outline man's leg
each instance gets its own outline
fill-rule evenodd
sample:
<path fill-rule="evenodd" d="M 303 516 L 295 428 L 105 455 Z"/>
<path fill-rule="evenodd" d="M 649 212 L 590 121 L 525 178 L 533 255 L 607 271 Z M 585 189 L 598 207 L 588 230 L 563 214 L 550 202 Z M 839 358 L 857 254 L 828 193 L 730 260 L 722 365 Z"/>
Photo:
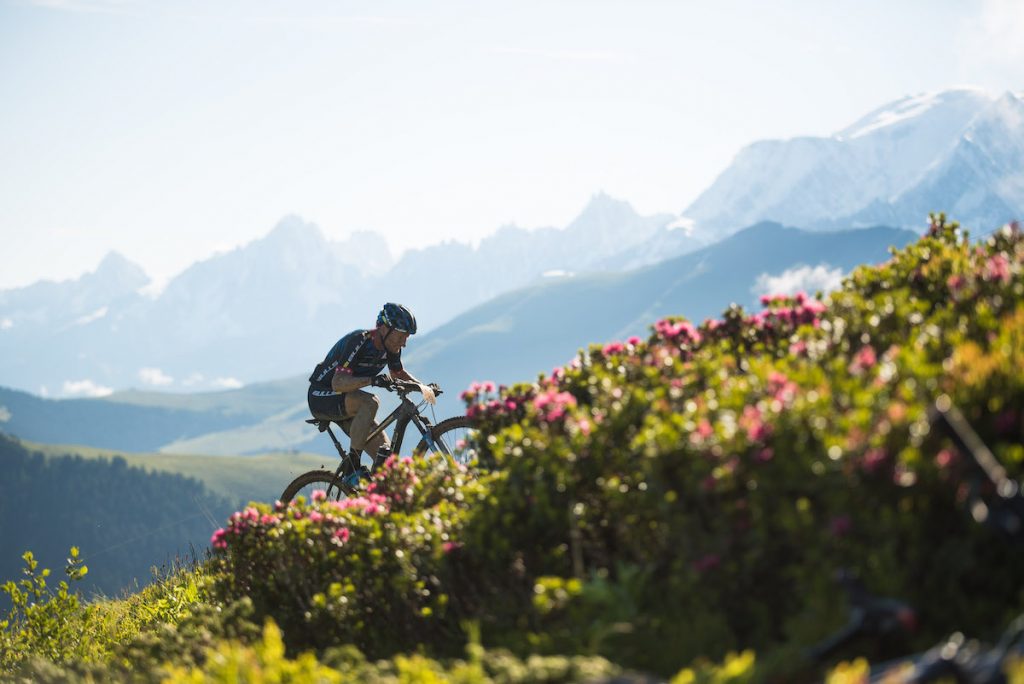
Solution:
<path fill-rule="evenodd" d="M 390 448 L 389 440 L 383 432 L 367 442 L 367 436 L 376 426 L 374 419 L 380 404 L 379 398 L 370 393 L 360 390 L 356 390 L 347 393 L 345 397 L 346 414 L 354 417 L 350 429 L 351 444 L 353 449 L 365 451 L 372 458 L 376 458 L 381 447 Z"/>

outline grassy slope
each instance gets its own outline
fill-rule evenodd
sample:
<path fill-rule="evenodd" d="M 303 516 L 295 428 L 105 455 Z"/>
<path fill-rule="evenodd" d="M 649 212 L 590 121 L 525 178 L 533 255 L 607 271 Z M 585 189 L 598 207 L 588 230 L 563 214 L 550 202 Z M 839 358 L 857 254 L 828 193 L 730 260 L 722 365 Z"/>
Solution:
<path fill-rule="evenodd" d="M 257 456 L 201 456 L 189 454 L 133 453 L 73 445 L 59 445 L 24 442 L 27 448 L 40 452 L 49 457 L 68 455 L 78 455 L 84 458 L 112 458 L 119 455 L 130 465 L 152 470 L 170 472 L 198 479 L 213 491 L 237 501 L 259 500 L 272 502 L 288 482 L 300 473 L 325 466 L 333 469 L 336 463 L 322 456 L 307 453 L 283 452 L 268 453 Z"/>

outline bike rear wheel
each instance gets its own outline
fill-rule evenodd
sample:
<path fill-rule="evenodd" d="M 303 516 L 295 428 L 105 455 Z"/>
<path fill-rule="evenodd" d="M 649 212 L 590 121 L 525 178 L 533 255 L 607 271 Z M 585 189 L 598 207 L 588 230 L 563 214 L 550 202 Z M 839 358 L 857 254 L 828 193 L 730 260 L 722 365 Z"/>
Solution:
<path fill-rule="evenodd" d="M 415 456 L 434 454 L 452 458 L 457 463 L 465 465 L 477 460 L 477 450 L 472 446 L 475 433 L 474 427 L 470 418 L 466 416 L 456 416 L 442 421 L 433 427 L 431 431 L 432 449 L 425 438 L 420 440 L 414 451 Z"/>
<path fill-rule="evenodd" d="M 316 470 L 304 473 L 295 478 L 285 489 L 280 498 L 281 503 L 287 504 L 300 496 L 304 496 L 307 502 L 311 502 L 314 491 L 321 490 L 329 494 L 329 500 L 339 500 L 355 494 L 355 490 L 347 484 L 332 471 L 322 470 Z"/>

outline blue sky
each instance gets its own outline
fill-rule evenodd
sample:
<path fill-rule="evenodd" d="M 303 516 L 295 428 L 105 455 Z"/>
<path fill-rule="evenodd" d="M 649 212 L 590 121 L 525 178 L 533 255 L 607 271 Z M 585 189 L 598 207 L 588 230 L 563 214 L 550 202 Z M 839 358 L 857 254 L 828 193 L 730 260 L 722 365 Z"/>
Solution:
<path fill-rule="evenodd" d="M 265 234 L 284 214 L 295 213 L 319 225 L 332 238 L 365 228 L 385 235 L 395 252 L 448 239 L 475 240 L 508 222 L 527 227 L 567 224 L 598 190 L 629 201 L 642 213 L 679 212 L 721 172 L 741 147 L 757 139 L 832 134 L 878 106 L 908 94 L 973 84 L 993 91 L 1024 90 L 1024 3 L 1015 0 L 655 1 L 384 2 L 306 1 L 0 0 L 0 240 L 0 289 L 77 276 L 115 248 L 161 280 L 217 250 L 229 249 Z"/>

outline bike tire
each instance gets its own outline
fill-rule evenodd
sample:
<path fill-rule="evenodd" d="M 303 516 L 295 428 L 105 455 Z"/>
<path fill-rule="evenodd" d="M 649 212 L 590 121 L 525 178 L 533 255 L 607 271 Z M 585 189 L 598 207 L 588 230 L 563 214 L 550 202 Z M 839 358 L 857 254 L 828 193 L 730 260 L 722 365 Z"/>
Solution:
<path fill-rule="evenodd" d="M 337 500 L 353 495 L 355 490 L 336 476 L 334 472 L 325 470 L 314 470 L 302 474 L 295 478 L 285 489 L 279 500 L 286 505 L 292 501 L 304 490 L 311 487 L 310 492 L 316 489 L 315 485 L 321 485 L 323 490 L 333 487 L 331 500 Z M 308 494 L 306 498 L 308 503 L 310 498 Z M 338 494 L 332 494 L 336 490 Z"/>
<path fill-rule="evenodd" d="M 465 465 L 476 459 L 476 453 L 459 445 L 459 441 L 467 439 L 471 435 L 474 428 L 473 421 L 467 416 L 457 416 L 443 420 L 433 427 L 431 431 L 431 437 L 436 447 L 440 449 L 437 453 L 446 457 L 451 457 L 458 463 Z M 414 456 L 421 456 L 427 454 L 429 449 L 426 439 L 421 439 L 414 451 Z"/>

